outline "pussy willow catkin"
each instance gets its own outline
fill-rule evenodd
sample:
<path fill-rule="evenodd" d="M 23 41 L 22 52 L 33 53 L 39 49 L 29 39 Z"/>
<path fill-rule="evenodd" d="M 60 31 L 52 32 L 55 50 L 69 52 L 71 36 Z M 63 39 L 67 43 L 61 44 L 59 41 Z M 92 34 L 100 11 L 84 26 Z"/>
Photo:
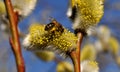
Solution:
<path fill-rule="evenodd" d="M 67 13 L 68 17 L 73 21 L 73 29 L 79 29 L 84 32 L 88 32 L 86 31 L 91 27 L 97 25 L 95 24 L 99 24 L 98 23 L 102 17 L 104 12 L 103 13 L 104 5 L 103 4 L 104 0 L 71 0 L 70 2 L 70 6 Z"/>
<path fill-rule="evenodd" d="M 45 25 L 36 24 L 32 24 L 34 25 L 31 25 L 29 29 L 29 33 L 25 38 L 23 41 L 23 46 L 28 50 L 49 50 L 54 51 L 58 53 L 61 53 L 63 55 L 75 49 L 76 49 L 76 45 L 77 37 L 71 32 L 64 28 L 63 27 L 64 31 L 62 31 L 62 32 L 58 30 L 60 29 L 56 27 L 58 26 L 54 27 L 54 26 L 47 31 L 45 29 Z"/>
<path fill-rule="evenodd" d="M 37 1 L 38 0 L 12 0 L 12 4 L 15 12 L 16 10 L 20 16 L 25 17 L 29 15 L 34 9 L 36 5 Z"/>

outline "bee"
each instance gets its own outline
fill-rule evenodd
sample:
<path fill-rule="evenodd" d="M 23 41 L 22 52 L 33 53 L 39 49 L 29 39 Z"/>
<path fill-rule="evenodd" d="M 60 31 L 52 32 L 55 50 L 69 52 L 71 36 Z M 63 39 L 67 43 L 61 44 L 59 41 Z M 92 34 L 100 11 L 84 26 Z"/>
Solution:
<path fill-rule="evenodd" d="M 45 26 L 45 31 L 54 32 L 56 31 L 57 32 L 63 33 L 64 31 L 64 30 L 63 26 L 54 19 L 50 22 L 50 23 Z"/>

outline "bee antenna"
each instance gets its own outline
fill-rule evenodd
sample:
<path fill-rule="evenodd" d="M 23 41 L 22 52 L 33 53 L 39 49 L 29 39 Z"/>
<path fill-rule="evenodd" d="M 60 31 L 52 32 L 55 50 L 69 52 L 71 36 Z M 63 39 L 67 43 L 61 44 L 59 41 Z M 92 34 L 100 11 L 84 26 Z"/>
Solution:
<path fill-rule="evenodd" d="M 53 17 L 49 16 L 49 20 L 51 21 L 55 20 Z"/>
<path fill-rule="evenodd" d="M 49 19 L 51 22 L 56 24 L 57 23 L 56 19 L 50 16 L 49 15 Z"/>

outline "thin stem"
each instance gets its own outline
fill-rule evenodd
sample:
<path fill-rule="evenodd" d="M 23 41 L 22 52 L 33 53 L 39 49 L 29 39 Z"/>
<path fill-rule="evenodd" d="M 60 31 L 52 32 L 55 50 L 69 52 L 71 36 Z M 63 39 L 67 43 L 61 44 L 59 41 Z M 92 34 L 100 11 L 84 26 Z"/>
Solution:
<path fill-rule="evenodd" d="M 76 51 L 78 60 L 78 64 L 81 64 L 80 63 L 80 55 L 81 57 L 80 51 L 83 38 L 83 34 L 80 32 L 78 32 L 77 35 L 78 39 L 77 43 L 77 47 Z M 81 66 L 80 69 L 81 71 Z M 79 65 L 79 66 L 80 66 L 81 65 Z"/>
<path fill-rule="evenodd" d="M 78 39 L 77 44 L 77 49 L 76 50 L 71 52 L 70 55 L 71 58 L 73 62 L 74 66 L 74 68 L 75 72 L 81 72 L 80 61 L 80 51 L 81 45 L 83 38 L 83 34 L 80 32 L 78 32 L 77 35 Z"/>
<path fill-rule="evenodd" d="M 74 67 L 74 72 L 80 72 L 80 65 L 78 60 L 76 51 L 72 51 L 70 54 L 70 56 L 72 60 Z"/>
<path fill-rule="evenodd" d="M 18 26 L 18 17 L 16 13 L 14 11 L 10 0 L 4 0 L 6 8 L 6 10 L 8 14 L 10 25 L 11 34 L 10 41 L 11 47 L 15 56 L 17 69 L 18 72 L 25 72 L 25 67 L 24 62 L 21 51 L 20 43 L 19 38 L 17 24 Z"/>

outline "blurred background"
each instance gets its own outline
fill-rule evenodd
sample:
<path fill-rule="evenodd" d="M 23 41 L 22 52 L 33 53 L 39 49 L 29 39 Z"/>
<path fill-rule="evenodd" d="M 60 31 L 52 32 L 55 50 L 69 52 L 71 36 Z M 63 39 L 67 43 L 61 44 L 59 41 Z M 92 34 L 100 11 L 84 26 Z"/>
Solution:
<path fill-rule="evenodd" d="M 119 47 L 120 41 L 120 19 L 120 0 L 105 0 L 104 15 L 97 27 L 95 28 L 95 32 L 93 29 L 94 34 L 90 35 L 89 37 L 85 37 L 83 42 L 82 47 L 83 47 L 88 44 L 89 44 L 93 45 L 96 49 L 94 50 L 97 52 L 95 56 L 95 61 L 99 63 L 98 64 L 100 72 L 120 72 L 120 45 Z M 31 14 L 23 20 L 19 22 L 19 27 L 20 31 L 26 34 L 28 33 L 28 29 L 31 24 L 34 23 L 48 24 L 50 22 L 49 17 L 53 17 L 65 27 L 69 29 L 69 30 L 73 32 L 72 25 L 71 21 L 67 18 L 66 14 L 68 6 L 69 0 L 38 0 L 37 5 Z M 57 54 L 55 58 L 53 54 L 53 58 L 48 61 L 47 61 L 37 53 L 36 54 L 25 50 L 24 49 L 22 46 L 22 51 L 25 62 L 26 70 L 26 72 L 57 72 L 56 70 L 60 62 L 63 61 L 69 62 L 72 67 L 72 65 L 71 61 L 69 58 L 65 59 L 61 58 Z M 14 56 L 12 51 L 10 47 L 8 38 L 9 38 L 7 33 L 1 30 L 0 31 L 0 72 L 17 72 L 15 62 Z M 22 43 L 22 39 L 21 37 L 21 41 Z M 38 58 L 38 56 L 40 57 L 42 58 Z M 47 56 L 46 54 L 45 56 Z M 71 68 L 70 66 L 69 68 Z"/>

